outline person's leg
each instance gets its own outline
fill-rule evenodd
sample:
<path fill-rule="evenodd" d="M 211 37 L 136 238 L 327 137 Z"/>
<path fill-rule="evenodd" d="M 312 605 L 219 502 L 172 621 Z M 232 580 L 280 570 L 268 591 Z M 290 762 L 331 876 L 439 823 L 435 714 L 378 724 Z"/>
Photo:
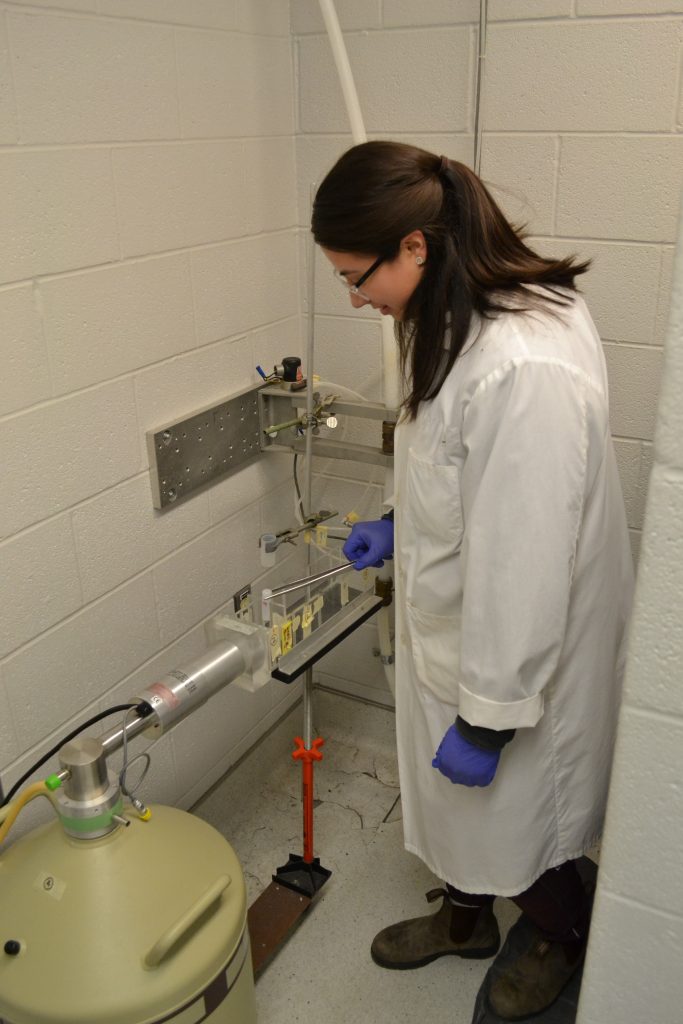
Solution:
<path fill-rule="evenodd" d="M 491 957 L 497 952 L 500 942 L 499 930 L 492 908 L 494 896 L 472 896 L 447 885 L 447 889 L 435 889 L 426 894 L 430 903 L 442 898 L 441 906 L 437 913 L 400 922 L 383 929 L 375 938 L 371 947 L 372 959 L 380 966 L 392 969 L 407 969 L 419 967 L 445 955 L 455 955 L 475 959 Z"/>
<path fill-rule="evenodd" d="M 575 862 L 569 861 L 558 868 L 547 871 L 526 891 L 511 899 L 536 926 L 536 932 L 528 948 L 515 960 L 504 967 L 491 987 L 489 1000 L 496 1014 L 504 1020 L 520 1020 L 542 1011 L 553 1003 L 581 963 L 587 939 L 590 916 L 590 901 L 577 870 Z"/>
<path fill-rule="evenodd" d="M 546 871 L 528 890 L 512 898 L 513 902 L 532 920 L 544 937 L 551 941 L 570 943 L 581 941 L 585 936 L 589 921 L 588 900 L 583 883 L 577 869 L 575 861 L 568 861 L 559 867 Z"/>

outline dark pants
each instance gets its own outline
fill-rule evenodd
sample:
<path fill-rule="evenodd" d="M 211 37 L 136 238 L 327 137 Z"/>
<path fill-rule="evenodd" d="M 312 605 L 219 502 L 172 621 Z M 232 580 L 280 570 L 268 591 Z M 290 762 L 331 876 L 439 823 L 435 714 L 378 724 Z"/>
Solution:
<path fill-rule="evenodd" d="M 589 921 L 588 900 L 575 861 L 569 861 L 557 868 L 549 869 L 525 891 L 510 898 L 539 929 L 545 938 L 552 941 L 571 942 L 583 938 L 587 930 Z M 476 908 L 492 903 L 495 897 L 491 895 L 465 893 L 447 884 L 446 888 L 453 901 L 464 906 Z"/>

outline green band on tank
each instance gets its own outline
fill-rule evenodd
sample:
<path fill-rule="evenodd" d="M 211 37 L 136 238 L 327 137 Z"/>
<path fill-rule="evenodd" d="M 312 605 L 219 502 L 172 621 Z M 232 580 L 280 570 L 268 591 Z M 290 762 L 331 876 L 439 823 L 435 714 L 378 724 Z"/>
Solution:
<path fill-rule="evenodd" d="M 119 799 L 115 805 L 109 810 L 100 815 L 89 818 L 74 818 L 68 817 L 60 813 L 60 818 L 65 828 L 73 832 L 85 833 L 101 829 L 112 825 L 112 815 L 121 814 L 123 809 L 123 800 Z"/>

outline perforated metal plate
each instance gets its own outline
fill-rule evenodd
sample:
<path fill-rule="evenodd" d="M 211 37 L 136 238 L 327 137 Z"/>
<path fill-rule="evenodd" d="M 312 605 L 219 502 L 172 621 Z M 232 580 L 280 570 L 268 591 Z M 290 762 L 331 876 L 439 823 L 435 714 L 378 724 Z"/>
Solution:
<path fill-rule="evenodd" d="M 204 486 L 243 466 L 260 454 L 260 430 L 257 397 L 259 387 L 255 386 L 213 405 L 206 407 L 179 421 L 168 423 L 146 434 L 154 507 L 162 509 L 180 501 Z"/>

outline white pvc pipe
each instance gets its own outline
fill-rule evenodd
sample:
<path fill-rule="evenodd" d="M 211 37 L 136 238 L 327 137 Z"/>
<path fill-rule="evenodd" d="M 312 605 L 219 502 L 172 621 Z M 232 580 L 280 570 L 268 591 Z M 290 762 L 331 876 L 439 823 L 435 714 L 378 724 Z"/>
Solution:
<path fill-rule="evenodd" d="M 352 138 L 355 145 L 367 142 L 367 136 L 348 56 L 333 0 L 318 0 L 330 43 L 350 123 Z M 396 409 L 399 404 L 398 369 L 396 344 L 392 317 L 382 315 L 381 324 L 383 379 L 383 400 L 388 409 Z M 386 468 L 383 492 L 384 504 L 391 504 L 394 488 L 392 468 Z M 394 676 L 390 666 L 385 663 L 385 674 L 392 693 L 395 693 Z M 389 575 L 388 571 L 383 570 L 379 576 Z"/>

